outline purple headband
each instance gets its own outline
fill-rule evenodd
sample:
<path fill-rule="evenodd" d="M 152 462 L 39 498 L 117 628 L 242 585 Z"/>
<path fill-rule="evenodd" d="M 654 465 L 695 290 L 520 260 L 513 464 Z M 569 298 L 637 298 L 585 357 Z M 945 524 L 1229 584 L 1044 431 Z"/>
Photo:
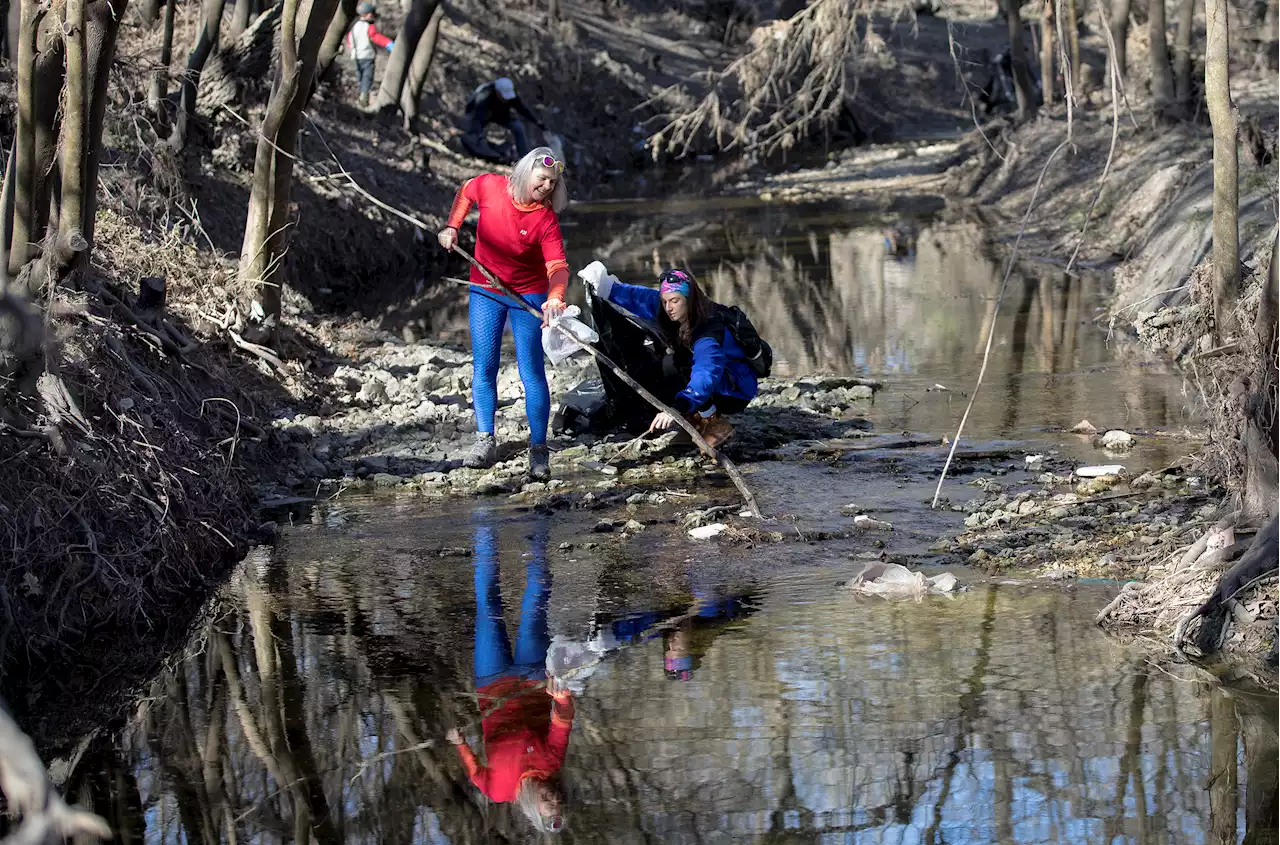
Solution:
<path fill-rule="evenodd" d="M 661 276 L 660 283 L 660 293 L 674 292 L 687 297 L 690 295 L 691 287 L 691 281 L 687 274 L 679 270 L 671 270 L 666 272 Z"/>

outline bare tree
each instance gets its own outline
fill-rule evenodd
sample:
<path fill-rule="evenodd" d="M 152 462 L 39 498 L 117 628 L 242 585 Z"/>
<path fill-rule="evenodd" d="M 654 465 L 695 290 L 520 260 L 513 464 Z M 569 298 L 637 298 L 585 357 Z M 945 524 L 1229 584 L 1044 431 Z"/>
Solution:
<path fill-rule="evenodd" d="M 166 0 L 164 10 L 163 30 L 161 52 L 158 67 L 154 74 L 148 96 L 148 110 L 158 118 L 162 118 L 163 101 L 167 90 L 170 64 L 172 60 L 172 47 L 174 26 L 175 0 Z"/>
<path fill-rule="evenodd" d="M 395 109 L 401 104 L 414 55 L 438 4 L 438 0 L 413 0 L 395 40 L 395 44 L 384 72 L 378 96 L 375 102 L 375 110 L 379 111 Z"/>
<path fill-rule="evenodd" d="M 106 105 L 108 76 L 126 0 L 73 0 L 65 5 L 65 18 L 35 2 L 23 2 L 17 69 L 18 112 L 14 145 L 5 177 L 3 246 L 7 250 L 6 275 L 17 278 L 17 291 L 25 297 L 60 281 L 86 261 L 93 238 L 97 178 Z"/>
<path fill-rule="evenodd" d="M 1148 29 L 1150 45 L 1150 90 L 1153 108 L 1157 114 L 1166 116 L 1175 99 L 1174 84 L 1167 40 L 1167 31 L 1165 9 L 1165 0 L 1149 0 L 1148 9 Z"/>
<path fill-rule="evenodd" d="M 234 0 L 234 6 L 229 33 L 229 38 L 233 40 L 238 38 L 245 30 L 257 12 L 258 3 L 253 0 Z"/>
<path fill-rule="evenodd" d="M 1121 82 L 1125 79 L 1127 68 L 1127 41 L 1130 13 L 1130 0 L 1112 0 L 1109 28 L 1111 30 L 1115 53 L 1114 60 Z"/>
<path fill-rule="evenodd" d="M 341 0 L 327 31 L 319 54 L 315 79 L 317 84 L 325 79 L 341 48 L 344 39 L 356 15 L 357 0 Z"/>
<path fill-rule="evenodd" d="M 445 11 L 444 7 L 442 3 L 436 5 L 427 26 L 414 50 L 407 81 L 400 100 L 400 107 L 404 116 L 405 125 L 408 129 L 419 112 L 419 106 L 422 93 L 433 60 L 440 27 Z"/>
<path fill-rule="evenodd" d="M 1081 87 L 1081 78 L 1082 68 L 1079 49 L 1079 25 L 1077 15 L 1076 0 L 1067 0 L 1066 5 L 1067 20 L 1066 25 L 1066 35 L 1068 40 L 1071 65 L 1070 71 L 1071 75 L 1072 91 L 1080 92 Z"/>
<path fill-rule="evenodd" d="M 1018 111 L 1017 116 L 1019 121 L 1025 121 L 1034 116 L 1038 108 L 1034 90 L 1034 85 L 1026 66 L 1026 53 L 1022 40 L 1022 25 L 1019 0 L 1001 0 L 1001 5 L 1007 22 L 1009 41 Z"/>
<path fill-rule="evenodd" d="M 249 299 L 249 319 L 259 340 L 274 341 L 279 322 L 284 258 L 287 251 L 293 166 L 303 107 L 311 90 L 320 48 L 339 0 L 313 0 L 300 40 L 295 40 L 299 0 L 285 0 L 280 31 L 280 60 L 272 93 L 259 135 L 238 278 Z"/>
<path fill-rule="evenodd" d="M 1213 133 L 1214 192 L 1213 203 L 1213 286 L 1215 331 L 1220 340 L 1233 334 L 1237 324 L 1235 312 L 1239 298 L 1238 161 L 1236 116 L 1229 89 L 1229 5 L 1227 0 L 1206 0 L 1206 18 L 1205 95 Z"/>
<path fill-rule="evenodd" d="M 168 143 L 175 149 L 180 150 L 185 146 L 189 122 L 194 116 L 200 75 L 211 53 L 217 49 L 220 29 L 225 0 L 202 0 L 202 23 L 189 56 L 182 82 L 179 106 L 174 125 Z"/>
<path fill-rule="evenodd" d="M 1178 0 L 1177 29 L 1173 60 L 1174 96 L 1179 109 L 1183 117 L 1189 117 L 1193 111 L 1191 81 L 1191 45 L 1193 30 L 1195 0 Z"/>
<path fill-rule="evenodd" d="M 1054 7 L 1053 0 L 1044 0 L 1040 22 L 1040 69 L 1044 103 L 1052 103 L 1054 96 L 1053 34 L 1054 30 L 1053 11 Z"/>
<path fill-rule="evenodd" d="M 1276 238 L 1254 325 L 1254 340 L 1256 344 L 1256 363 L 1252 377 L 1242 376 L 1233 387 L 1243 395 L 1244 428 L 1240 439 L 1245 475 L 1242 507 L 1245 518 L 1263 520 L 1276 514 L 1280 507 L 1280 447 L 1278 435 L 1277 409 L 1280 405 L 1280 349 L 1278 325 L 1280 321 L 1280 306 L 1277 301 L 1280 293 L 1280 231 Z"/>

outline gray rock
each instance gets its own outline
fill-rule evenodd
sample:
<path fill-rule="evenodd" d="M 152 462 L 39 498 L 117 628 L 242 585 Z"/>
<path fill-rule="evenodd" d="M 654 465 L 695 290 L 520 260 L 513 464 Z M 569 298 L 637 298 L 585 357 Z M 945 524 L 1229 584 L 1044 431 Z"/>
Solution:
<path fill-rule="evenodd" d="M 361 387 L 356 397 L 358 401 L 374 404 L 385 402 L 387 398 L 387 394 L 385 386 L 382 382 L 375 380 L 368 380 Z"/>
<path fill-rule="evenodd" d="M 389 469 L 389 459 L 384 455 L 375 455 L 366 457 L 360 459 L 359 465 L 368 471 L 375 472 L 384 472 Z"/>
<path fill-rule="evenodd" d="M 372 480 L 375 487 L 380 488 L 390 488 L 399 486 L 404 483 L 404 479 L 399 476 L 383 472 L 378 472 L 373 475 Z"/>

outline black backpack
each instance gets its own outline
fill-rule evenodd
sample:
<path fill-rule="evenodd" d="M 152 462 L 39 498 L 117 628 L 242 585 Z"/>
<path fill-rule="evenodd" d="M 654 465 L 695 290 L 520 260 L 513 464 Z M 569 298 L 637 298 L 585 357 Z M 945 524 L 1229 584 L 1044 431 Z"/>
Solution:
<path fill-rule="evenodd" d="M 715 317 L 732 335 L 746 356 L 747 362 L 758 378 L 768 377 L 771 371 L 773 360 L 773 353 L 771 347 L 758 333 L 756 329 L 744 312 L 736 306 L 725 306 L 717 303 Z"/>

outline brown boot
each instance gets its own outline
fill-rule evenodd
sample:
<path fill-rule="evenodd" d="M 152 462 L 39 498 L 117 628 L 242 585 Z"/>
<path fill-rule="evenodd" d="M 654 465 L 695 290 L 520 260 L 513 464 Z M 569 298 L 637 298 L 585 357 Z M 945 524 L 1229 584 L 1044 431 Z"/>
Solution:
<path fill-rule="evenodd" d="M 690 415 L 690 421 L 711 448 L 716 449 L 731 437 L 734 431 L 733 426 L 723 417 L 716 413 L 709 417 L 704 417 L 699 414 L 695 413 Z"/>

